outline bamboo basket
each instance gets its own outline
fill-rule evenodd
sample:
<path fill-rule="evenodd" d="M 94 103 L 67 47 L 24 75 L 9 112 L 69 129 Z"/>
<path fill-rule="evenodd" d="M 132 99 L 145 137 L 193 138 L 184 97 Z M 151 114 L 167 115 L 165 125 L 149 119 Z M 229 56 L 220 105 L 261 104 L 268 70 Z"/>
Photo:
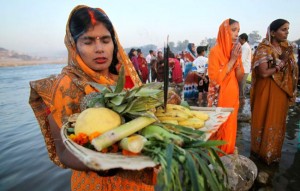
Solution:
<path fill-rule="evenodd" d="M 88 167 L 94 170 L 106 170 L 119 168 L 127 170 L 140 170 L 146 168 L 158 166 L 150 157 L 141 155 L 135 156 L 125 156 L 120 153 L 103 153 L 94 151 L 90 149 L 84 147 L 74 142 L 68 137 L 67 132 L 67 128 L 69 127 L 69 123 L 67 123 L 62 126 L 61 130 L 61 134 L 64 144 L 69 151 L 73 154 Z M 211 117 L 205 122 L 205 126 L 199 130 L 206 132 L 205 133 L 203 139 L 208 140 L 211 135 L 218 130 L 221 125 L 227 120 L 230 114 L 234 110 L 231 108 L 223 108 L 201 107 L 191 107 L 192 110 L 197 110 L 206 112 Z"/>

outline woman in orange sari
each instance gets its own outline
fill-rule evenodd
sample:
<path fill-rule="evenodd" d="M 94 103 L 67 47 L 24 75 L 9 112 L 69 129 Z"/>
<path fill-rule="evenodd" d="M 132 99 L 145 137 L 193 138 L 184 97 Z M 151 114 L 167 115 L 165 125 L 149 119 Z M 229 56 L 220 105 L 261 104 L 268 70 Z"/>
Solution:
<path fill-rule="evenodd" d="M 227 142 L 219 148 L 226 153 L 230 154 L 234 152 L 235 144 L 236 140 L 237 124 L 237 117 L 239 105 L 239 94 L 238 81 L 243 78 L 244 72 L 243 68 L 241 64 L 241 45 L 238 41 L 238 35 L 240 28 L 238 22 L 232 19 L 227 19 L 220 25 L 216 44 L 211 50 L 209 56 L 208 72 L 210 81 L 208 93 L 208 107 L 229 107 L 234 109 L 226 122 L 222 124 L 218 131 L 210 139 L 223 140 Z"/>
<path fill-rule="evenodd" d="M 119 42 L 118 38 L 111 22 L 103 10 L 80 5 L 74 8 L 70 15 L 66 28 L 65 44 L 68 50 L 68 65 L 64 67 L 61 73 L 57 76 L 30 82 L 31 88 L 30 100 L 29 101 L 38 121 L 45 139 L 50 159 L 56 164 L 61 167 L 73 169 L 71 180 L 71 190 L 98 190 L 113 191 L 117 190 L 124 191 L 136 190 L 143 191 L 153 191 L 154 187 L 152 179 L 154 174 L 153 169 L 149 169 L 140 171 L 132 171 L 120 170 L 103 174 L 89 169 L 67 150 L 63 143 L 60 134 L 60 128 L 71 114 L 80 112 L 80 101 L 86 95 L 96 91 L 88 82 L 96 82 L 101 84 L 114 85 L 118 77 L 118 69 L 124 64 L 126 77 L 125 88 L 130 88 L 141 85 L 140 80 L 133 66 Z"/>
<path fill-rule="evenodd" d="M 252 62 L 252 85 L 250 93 L 252 117 L 251 130 L 251 153 L 254 157 L 258 157 L 268 164 L 279 161 L 281 157 L 281 150 L 285 135 L 286 123 L 286 119 L 289 106 L 294 103 L 297 91 L 298 68 L 293 53 L 293 47 L 287 40 L 289 29 L 289 22 L 283 19 L 277 19 L 270 24 L 267 36 L 259 45 L 254 55 Z"/>

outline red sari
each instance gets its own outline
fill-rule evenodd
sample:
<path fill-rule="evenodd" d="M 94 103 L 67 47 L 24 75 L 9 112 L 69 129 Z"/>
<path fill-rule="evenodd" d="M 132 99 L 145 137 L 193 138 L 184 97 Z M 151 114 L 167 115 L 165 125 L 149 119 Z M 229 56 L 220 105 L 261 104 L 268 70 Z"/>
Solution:
<path fill-rule="evenodd" d="M 177 84 L 182 83 L 183 81 L 183 77 L 182 68 L 181 68 L 179 60 L 175 58 L 169 58 L 170 67 L 172 68 L 172 82 L 176 83 Z"/>
<path fill-rule="evenodd" d="M 144 57 L 142 57 L 139 55 L 137 59 L 138 60 L 139 68 L 141 72 L 141 74 L 142 82 L 145 83 L 147 82 L 149 73 L 147 63 Z"/>

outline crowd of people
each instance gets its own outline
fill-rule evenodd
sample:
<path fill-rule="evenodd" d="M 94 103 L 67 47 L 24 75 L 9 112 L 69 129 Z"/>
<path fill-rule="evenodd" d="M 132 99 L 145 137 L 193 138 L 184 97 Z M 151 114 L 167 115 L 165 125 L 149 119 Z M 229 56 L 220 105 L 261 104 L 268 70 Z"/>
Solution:
<path fill-rule="evenodd" d="M 223 140 L 227 142 L 220 147 L 225 154 L 232 154 L 235 148 L 237 125 L 237 115 L 241 96 L 244 97 L 243 89 L 246 76 L 250 74 L 251 69 L 252 82 L 250 95 L 252 116 L 251 127 L 251 153 L 269 164 L 279 161 L 284 137 L 288 107 L 295 102 L 298 78 L 298 67 L 293 54 L 293 48 L 287 40 L 289 28 L 289 22 L 282 19 L 277 19 L 270 24 L 266 37 L 258 46 L 252 58 L 247 41 L 247 35 L 243 34 L 239 36 L 240 26 L 238 21 L 231 19 L 226 19 L 221 24 L 219 28 L 216 45 L 211 48 L 207 58 L 207 46 L 197 46 L 193 43 L 189 43 L 186 50 L 176 56 L 172 52 L 168 55 L 171 82 L 183 87 L 183 99 L 197 100 L 198 105 L 213 107 L 229 107 L 234 109 L 228 119 L 210 139 Z M 124 88 L 128 89 L 148 82 L 164 80 L 164 56 L 162 51 L 149 50 L 149 54 L 145 57 L 140 49 L 131 49 L 127 56 L 120 43 L 110 19 L 102 9 L 80 5 L 74 8 L 70 14 L 66 27 L 65 44 L 68 51 L 68 65 L 63 68 L 61 74 L 43 79 L 30 82 L 31 90 L 29 101 L 41 128 L 50 158 L 58 166 L 72 169 L 71 190 L 154 190 L 157 171 L 153 169 L 146 169 L 139 171 L 118 170 L 105 174 L 90 169 L 70 153 L 63 143 L 60 133 L 60 128 L 71 114 L 80 112 L 80 101 L 85 95 L 98 91 L 88 82 L 96 82 L 100 84 L 113 85 L 117 82 L 119 69 L 122 64 L 125 69 L 125 84 Z"/>
<path fill-rule="evenodd" d="M 260 158 L 268 164 L 278 161 L 281 155 L 281 150 L 284 138 L 286 119 L 288 107 L 294 103 L 297 91 L 299 57 L 298 59 L 298 65 L 295 60 L 293 47 L 287 40 L 289 26 L 289 22 L 283 19 L 278 19 L 272 22 L 269 27 L 266 38 L 259 44 L 253 53 L 248 42 L 248 35 L 245 33 L 239 34 L 240 29 L 239 22 L 232 19 L 227 19 L 220 25 L 216 45 L 209 50 L 209 55 L 207 46 L 200 46 L 196 47 L 194 43 L 188 43 L 186 50 L 175 56 L 171 52 L 168 58 L 170 63 L 170 81 L 178 85 L 183 86 L 183 92 L 179 92 L 180 96 L 191 105 L 214 107 L 229 107 L 234 109 L 229 118 L 210 139 L 225 140 L 227 143 L 220 148 L 227 154 L 233 153 L 236 141 L 237 123 L 237 117 L 240 103 L 244 103 L 246 96 L 245 88 L 247 79 L 250 74 L 252 79 L 251 86 L 251 93 L 250 97 L 251 101 L 252 120 L 251 139 L 251 155 Z M 148 67 L 158 77 L 151 80 L 163 81 L 163 69 L 164 61 L 161 51 L 159 59 L 156 58 L 155 51 L 150 50 L 148 56 Z M 139 63 L 140 68 L 146 62 L 144 61 Z M 143 77 L 140 79 L 147 79 L 147 77 Z M 300 49 L 298 48 L 298 58 Z"/>

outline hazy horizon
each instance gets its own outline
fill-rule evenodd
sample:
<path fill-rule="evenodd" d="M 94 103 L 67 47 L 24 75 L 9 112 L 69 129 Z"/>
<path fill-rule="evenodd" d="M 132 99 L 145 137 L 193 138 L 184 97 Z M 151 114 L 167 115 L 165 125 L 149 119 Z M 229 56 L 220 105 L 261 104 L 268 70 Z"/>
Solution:
<path fill-rule="evenodd" d="M 255 30 L 264 38 L 268 25 L 274 20 L 280 18 L 287 19 L 290 23 L 290 32 L 288 40 L 293 41 L 300 39 L 300 0 L 288 0 L 284 1 L 278 0 L 245 0 L 241 1 L 235 0 L 203 1 L 191 0 L 182 1 L 176 0 L 165 0 L 161 1 L 157 0 L 150 1 L 126 0 L 121 1 L 115 0 L 106 1 L 102 0 L 94 1 L 74 1 L 44 0 L 45 1 L 31 0 L 24 1 L 18 0 L 12 1 L 0 1 L 0 16 L 2 19 L 2 25 L 0 33 L 0 47 L 35 56 L 52 56 L 67 53 L 64 44 L 65 26 L 70 12 L 76 5 L 83 4 L 93 7 L 100 7 L 107 13 L 115 27 L 121 42 L 124 48 L 137 47 L 149 44 L 153 44 L 162 47 L 166 40 L 167 35 L 170 35 L 169 41 L 175 42 L 187 40 L 193 42 L 197 45 L 206 38 L 216 38 L 219 26 L 226 18 L 232 18 L 240 22 L 240 33 L 250 33 Z"/>

